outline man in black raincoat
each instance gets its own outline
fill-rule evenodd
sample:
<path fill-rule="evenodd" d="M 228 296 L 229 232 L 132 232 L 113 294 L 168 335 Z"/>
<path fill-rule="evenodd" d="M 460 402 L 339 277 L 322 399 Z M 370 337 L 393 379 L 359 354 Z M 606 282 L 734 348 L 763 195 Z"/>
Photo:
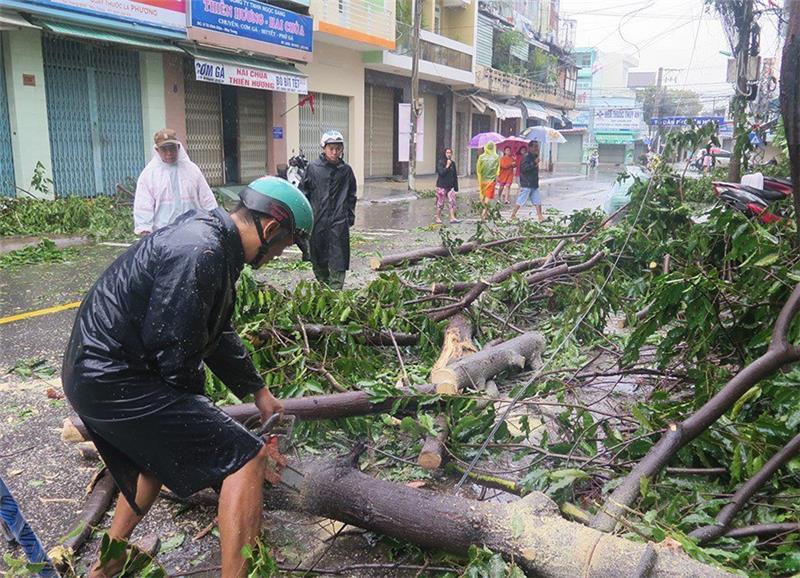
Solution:
<path fill-rule="evenodd" d="M 355 223 L 355 212 L 357 183 L 351 167 L 342 160 L 344 145 L 343 136 L 337 131 L 327 131 L 321 138 L 322 154 L 309 163 L 304 177 L 299 186 L 306 194 L 313 208 L 314 214 L 314 228 L 310 242 L 310 256 L 315 276 L 318 281 L 335 289 L 343 289 L 345 276 L 350 264 L 350 252 L 349 229 Z"/>
<path fill-rule="evenodd" d="M 111 538 L 125 541 L 156 499 L 162 483 L 183 498 L 207 486 L 220 490 L 219 523 L 222 554 L 222 577 L 244 576 L 243 546 L 252 543 L 259 534 L 266 451 L 263 440 L 229 418 L 204 395 L 205 365 L 239 397 L 251 394 L 264 420 L 283 408 L 266 387 L 231 323 L 235 299 L 235 284 L 245 263 L 257 267 L 277 256 L 298 237 L 311 233 L 313 218 L 309 202 L 297 188 L 280 179 L 265 176 L 241 191 L 239 205 L 230 215 L 219 208 L 209 211 L 188 211 L 171 224 L 152 233 L 123 253 L 100 277 L 81 303 L 64 358 L 62 381 L 67 398 L 84 423 L 121 492 L 109 533 Z M 125 560 L 113 560 L 103 565 L 97 562 L 88 575 L 93 578 L 116 576 Z"/>

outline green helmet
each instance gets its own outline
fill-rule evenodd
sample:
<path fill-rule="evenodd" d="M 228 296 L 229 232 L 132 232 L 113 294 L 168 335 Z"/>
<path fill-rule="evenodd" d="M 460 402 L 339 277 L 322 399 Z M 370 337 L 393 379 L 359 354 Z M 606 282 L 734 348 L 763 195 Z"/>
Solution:
<path fill-rule="evenodd" d="M 303 238 L 310 236 L 313 227 L 313 214 L 311 205 L 305 195 L 296 187 L 281 178 L 269 176 L 256 179 L 240 192 L 239 196 L 244 206 L 251 210 L 271 216 L 296 237 Z"/>

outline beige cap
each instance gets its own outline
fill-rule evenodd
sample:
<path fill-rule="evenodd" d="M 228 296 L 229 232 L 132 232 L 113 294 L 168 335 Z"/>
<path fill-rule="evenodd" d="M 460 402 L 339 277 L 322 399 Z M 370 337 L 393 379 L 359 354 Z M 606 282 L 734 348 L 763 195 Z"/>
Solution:
<path fill-rule="evenodd" d="M 163 145 L 171 144 L 180 145 L 180 142 L 177 137 L 176 131 L 172 129 L 165 128 L 155 133 L 154 138 L 155 145 L 159 147 Z"/>

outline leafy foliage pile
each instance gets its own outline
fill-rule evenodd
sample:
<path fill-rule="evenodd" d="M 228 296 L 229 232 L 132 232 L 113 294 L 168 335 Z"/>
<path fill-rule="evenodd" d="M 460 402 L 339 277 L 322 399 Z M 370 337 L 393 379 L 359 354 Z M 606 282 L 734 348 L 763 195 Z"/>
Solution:
<path fill-rule="evenodd" d="M 0 256 L 0 269 L 12 269 L 25 264 L 38 263 L 45 263 L 64 262 L 69 260 L 77 254 L 77 250 L 70 248 L 61 250 L 57 248 L 54 242 L 49 239 L 43 239 L 36 245 L 32 246 L 10 252 Z"/>
<path fill-rule="evenodd" d="M 117 197 L 111 196 L 102 196 L 94 198 L 70 197 L 47 200 L 20 198 L 14 199 L 4 198 L 0 199 L 0 236 L 25 235 L 65 234 L 87 235 L 97 239 L 130 239 L 133 235 L 133 220 L 131 203 Z"/>
<path fill-rule="evenodd" d="M 684 418 L 712 396 L 731 376 L 766 350 L 776 315 L 800 276 L 800 254 L 792 243 L 794 222 L 789 219 L 767 226 L 714 203 L 708 178 L 685 182 L 666 165 L 660 165 L 647 183 L 634 184 L 627 213 L 615 226 L 602 229 L 583 243 L 568 245 L 560 258 L 575 264 L 602 248 L 608 252 L 606 261 L 580 275 L 536 288 L 519 273 L 486 291 L 470 310 L 479 346 L 514 336 L 513 327 L 543 330 L 548 340 L 548 371 L 531 384 L 503 379 L 507 396 L 519 395 L 525 408 L 541 405 L 555 408 L 548 424 L 531 444 L 535 413 L 525 413 L 513 428 L 503 424 L 479 462 L 476 472 L 512 478 L 520 491 L 543 490 L 561 503 L 575 502 L 590 510 L 650 448 L 668 422 Z M 530 221 L 478 226 L 475 239 L 525 235 L 526 241 L 446 259 L 431 260 L 381 276 L 365 287 L 337 292 L 306 282 L 289 291 L 259 286 L 245 274 L 235 320 L 252 347 L 253 358 L 277 396 L 286 397 L 331 392 L 336 385 L 369 391 L 377 400 L 398 394 L 398 384 L 423 384 L 439 351 L 444 323 L 433 324 L 424 310 L 442 303 L 413 287 L 481 279 L 516 262 L 546 255 L 557 243 L 543 235 L 598 228 L 602 215 L 587 210 L 552 223 L 546 231 Z M 800 425 L 800 368 L 793 368 L 766 380 L 746 394 L 733 410 L 680 453 L 673 466 L 701 468 L 724 467 L 728 474 L 710 477 L 666 473 L 646 484 L 629 528 L 632 538 L 675 539 L 696 557 L 762 576 L 800 572 L 798 534 L 762 540 L 722 538 L 710 547 L 700 548 L 685 534 L 711 522 L 729 495 L 794 435 Z M 303 442 L 309 451 L 351 444 L 355 438 L 366 439 L 372 450 L 365 459 L 365 469 L 389 479 L 443 481 L 413 465 L 425 434 L 435 433 L 434 414 L 443 413 L 451 425 L 448 447 L 451 462 L 462 467 L 472 460 L 498 416 L 493 405 L 478 411 L 475 392 L 447 398 L 426 397 L 413 417 L 369 417 L 303 425 Z M 737 517 L 736 525 L 800 520 L 800 460 L 795 459 L 766 485 Z M 643 368 L 654 375 L 634 398 L 622 398 L 615 414 L 604 414 L 580 392 L 594 388 L 592 378 L 578 375 L 589 367 L 616 374 Z M 364 328 L 421 334 L 417 347 L 377 348 L 359 344 L 353 335 Z M 346 331 L 308 344 L 301 325 L 311 323 L 338 325 Z M 236 401 L 209 375 L 209 386 L 221 404 Z M 465 241 L 442 233 L 443 244 L 453 247 Z M 496 564 L 476 551 L 472 564 Z M 622 332 L 609 329 L 622 318 L 630 328 Z M 800 340 L 800 327 L 795 323 L 789 338 Z M 395 544 L 408 555 L 416 549 Z"/>

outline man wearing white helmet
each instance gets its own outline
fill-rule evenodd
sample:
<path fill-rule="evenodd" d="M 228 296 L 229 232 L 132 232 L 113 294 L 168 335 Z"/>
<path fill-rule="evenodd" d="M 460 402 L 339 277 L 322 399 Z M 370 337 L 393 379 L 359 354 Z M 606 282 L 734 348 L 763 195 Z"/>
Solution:
<path fill-rule="evenodd" d="M 310 162 L 299 188 L 304 191 L 312 206 L 314 214 L 314 226 L 310 241 L 310 255 L 315 276 L 318 281 L 335 289 L 342 289 L 346 273 L 349 268 L 350 256 L 349 228 L 354 225 L 357 186 L 355 177 L 351 167 L 343 161 L 344 139 L 339 131 L 332 130 L 324 133 L 320 141 L 322 152 L 318 158 Z"/>

